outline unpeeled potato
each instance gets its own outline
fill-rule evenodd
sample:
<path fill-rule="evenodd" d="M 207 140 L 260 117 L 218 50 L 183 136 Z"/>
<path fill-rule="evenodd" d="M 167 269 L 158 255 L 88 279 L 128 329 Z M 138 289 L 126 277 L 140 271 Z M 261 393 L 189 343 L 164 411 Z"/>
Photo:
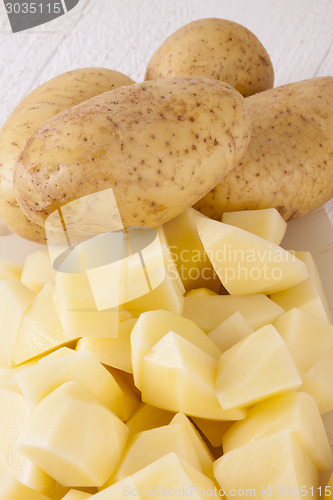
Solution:
<path fill-rule="evenodd" d="M 116 71 L 102 68 L 85 68 L 71 71 L 61 74 L 43 84 L 28 95 L 14 110 L 0 130 L 0 216 L 9 228 L 14 232 L 27 239 L 41 243 L 45 243 L 45 232 L 43 228 L 34 223 L 24 215 L 16 200 L 13 190 L 13 170 L 19 154 L 23 148 L 27 139 L 45 122 L 59 113 L 79 103 L 104 92 L 126 85 L 134 83 L 129 77 Z"/>
<path fill-rule="evenodd" d="M 224 212 L 253 209 L 276 208 L 286 221 L 297 218 L 311 211 L 333 197 L 333 77 L 322 77 L 289 84 L 247 98 L 246 103 L 252 122 L 252 133 L 250 143 L 238 165 L 213 189 L 201 200 L 194 207 L 208 216 L 219 220 Z"/>
<path fill-rule="evenodd" d="M 229 20 L 214 18 L 196 20 L 183 26 L 166 39 L 153 55 L 148 65 L 145 76 L 145 80 L 178 76 L 199 76 L 217 79 L 228 83 L 238 90 L 244 97 L 273 87 L 274 79 L 274 73 L 271 61 L 268 54 L 263 46 L 254 34 L 243 26 Z"/>
<path fill-rule="evenodd" d="M 145 226 L 156 227 L 173 218 L 205 195 L 233 166 L 241 156 L 249 140 L 250 124 L 243 97 L 229 85 L 215 80 L 203 78 L 173 78 L 145 82 L 121 88 L 100 95 L 62 113 L 47 122 L 29 139 L 16 164 L 14 178 L 15 194 L 25 214 L 35 222 L 43 226 L 47 217 L 61 206 L 90 194 L 112 188 L 124 226 Z M 115 214 L 109 213 L 111 220 Z"/>

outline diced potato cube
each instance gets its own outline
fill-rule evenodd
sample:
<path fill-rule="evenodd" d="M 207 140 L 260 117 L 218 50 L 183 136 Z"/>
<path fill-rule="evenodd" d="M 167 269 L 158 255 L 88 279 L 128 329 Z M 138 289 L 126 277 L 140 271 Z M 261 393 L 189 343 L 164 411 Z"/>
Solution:
<path fill-rule="evenodd" d="M 22 272 L 23 266 L 22 264 L 10 261 L 0 261 L 0 280 L 20 280 Z"/>
<path fill-rule="evenodd" d="M 49 497 L 47 497 L 33 489 L 26 486 L 17 480 L 15 476 L 4 470 L 0 468 L 0 499 L 3 500 L 49 500 Z"/>
<path fill-rule="evenodd" d="M 5 377 L 12 372 L 13 369 L 12 368 L 8 368 L 1 365 L 0 366 L 0 382 L 3 378 Z M 1 381 L 0 383 L 0 387 L 1 385 Z"/>
<path fill-rule="evenodd" d="M 272 322 L 285 311 L 274 302 L 264 295 L 258 294 L 256 295 L 237 296 L 231 295 L 221 295 L 202 297 L 193 296 L 185 297 L 184 302 L 184 316 L 190 319 L 198 325 L 203 331 L 207 333 L 217 327 L 231 315 L 238 311 L 241 313 L 244 318 L 254 330 L 258 329 L 267 324 Z"/>
<path fill-rule="evenodd" d="M 187 434 L 191 441 L 198 457 L 202 471 L 205 475 L 213 479 L 213 457 L 207 446 L 198 432 L 187 416 L 182 413 L 177 413 L 173 418 L 170 423 L 170 425 L 176 425 L 180 424 L 183 425 L 184 431 Z"/>
<path fill-rule="evenodd" d="M 244 491 L 249 496 L 260 498 L 268 497 L 275 500 L 289 496 L 292 491 L 292 498 L 299 500 L 304 497 L 313 499 L 318 497 L 317 488 L 319 484 L 318 472 L 313 463 L 292 434 L 285 431 L 248 443 L 225 454 L 214 463 L 214 471 L 216 479 L 224 491 L 227 498 L 233 498 L 233 491 Z"/>
<path fill-rule="evenodd" d="M 185 491 L 193 500 L 200 500 L 210 498 L 220 498 L 215 487 L 215 483 L 195 468 L 184 461 L 174 453 L 171 453 L 154 462 L 149 466 L 142 469 L 132 476 L 138 491 L 142 490 L 147 491 L 151 489 L 158 492 L 158 488 L 163 491 L 173 491 L 177 493 Z"/>
<path fill-rule="evenodd" d="M 69 382 L 61 386 L 44 398 L 34 410 L 25 424 L 18 440 L 18 445 L 21 452 L 64 486 L 78 487 L 91 486 L 101 486 L 117 466 L 125 446 L 128 434 L 128 430 L 118 417 L 104 406 L 89 392 L 76 382 Z"/>
<path fill-rule="evenodd" d="M 55 276 L 56 272 L 53 267 L 51 261 L 48 251 L 42 251 L 44 250 L 34 252 L 28 255 L 24 263 L 21 278 L 21 282 L 37 294 L 39 293 L 45 284 L 55 284 Z"/>
<path fill-rule="evenodd" d="M 305 451 L 320 471 L 330 470 L 332 466 L 332 454 L 329 443 L 321 417 L 317 406 L 313 398 L 309 395 L 305 393 L 289 393 L 269 399 L 252 407 L 245 419 L 232 425 L 232 427 L 223 435 L 223 449 L 224 453 L 248 443 L 282 431 L 288 431 L 294 435 Z"/>
<path fill-rule="evenodd" d="M 62 496 L 62 500 L 85 500 L 92 496 L 90 493 L 83 492 L 78 490 L 71 489 L 63 498 Z"/>
<path fill-rule="evenodd" d="M 151 464 L 119 482 L 114 484 L 95 495 L 96 500 L 122 500 L 126 496 L 131 497 L 148 496 L 153 494 L 168 496 L 172 494 L 176 496 L 189 496 L 194 500 L 201 500 L 208 497 L 213 498 L 220 498 L 215 487 L 215 483 L 199 471 L 180 458 L 176 453 L 172 452 L 158 459 Z"/>
<path fill-rule="evenodd" d="M 194 322 L 182 316 L 170 311 L 162 310 L 144 312 L 139 318 L 131 333 L 131 347 L 132 365 L 135 383 L 138 388 L 141 389 L 141 361 L 145 354 L 167 333 L 171 330 L 187 339 L 216 360 L 220 357 L 220 351 L 215 345 Z"/>
<path fill-rule="evenodd" d="M 12 368 L 8 369 L 7 373 L 4 373 L 0 378 L 0 387 L 11 391 L 16 392 L 22 396 L 22 392 L 17 382 L 16 378 L 16 374 L 23 369 L 24 369 L 28 366 L 35 363 L 35 361 L 31 361 L 26 363 L 15 368 Z"/>
<path fill-rule="evenodd" d="M 174 413 L 143 403 L 142 402 L 133 414 L 126 422 L 127 427 L 129 428 L 130 434 L 132 434 L 159 427 L 167 425 L 170 423 L 174 415 Z"/>
<path fill-rule="evenodd" d="M 251 210 L 223 213 L 222 222 L 226 224 L 232 225 L 254 234 L 275 244 L 279 245 L 284 237 L 287 228 L 287 224 L 278 211 L 274 208 L 269 208 L 267 209 Z"/>
<path fill-rule="evenodd" d="M 176 264 L 173 260 L 167 244 L 165 238 L 164 232 L 162 227 L 159 227 L 158 232 L 164 260 L 163 280 L 157 279 L 161 283 L 155 287 L 150 286 L 152 289 L 146 293 L 131 301 L 124 304 L 124 307 L 135 316 L 139 316 L 143 312 L 162 309 L 171 311 L 181 315 L 183 308 L 185 289 L 178 272 Z M 161 269 L 157 269 L 158 273 L 160 273 Z M 149 272 L 147 276 L 149 279 Z"/>
<path fill-rule="evenodd" d="M 216 328 L 209 332 L 207 336 L 213 341 L 222 352 L 228 349 L 255 331 L 253 329 L 238 310 L 235 313 L 230 316 L 218 326 Z"/>
<path fill-rule="evenodd" d="M 141 394 L 137 387 L 135 386 L 134 381 L 132 374 L 119 370 L 109 366 L 105 366 L 106 370 L 108 371 L 115 381 L 120 389 L 120 394 L 113 406 L 113 412 L 117 414 L 124 422 L 129 419 L 134 412 L 138 407 L 140 403 L 141 399 Z"/>
<path fill-rule="evenodd" d="M 31 410 L 29 405 L 20 394 L 0 388 L 0 467 L 9 473 L 14 475 L 16 479 L 28 487 L 45 494 L 52 490 L 55 485 L 55 481 L 23 455 L 16 447 L 16 442 L 21 431 L 31 414 Z M 1 492 L 2 482 L 0 482 L 0 490 Z"/>
<path fill-rule="evenodd" d="M 223 353 L 219 359 L 216 383 L 216 391 L 217 397 L 223 409 L 227 409 L 247 407 L 268 397 L 298 389 L 302 382 L 293 360 L 284 341 L 272 325 L 266 325 Z"/>
<path fill-rule="evenodd" d="M 132 414 L 139 402 L 133 393 L 127 388 L 126 392 L 121 389 L 115 379 L 89 351 L 82 351 L 78 352 L 72 350 L 69 354 L 59 357 L 40 360 L 39 362 L 19 371 L 16 375 L 17 381 L 25 397 L 32 405 L 36 405 L 45 397 L 58 387 L 66 382 L 75 381 L 79 383 L 88 390 L 106 406 L 116 414 L 120 419 L 125 420 Z"/>
<path fill-rule="evenodd" d="M 309 276 L 306 265 L 292 254 L 278 246 L 242 229 L 219 222 L 199 215 L 196 219 L 197 228 L 204 247 L 223 285 L 230 294 L 235 295 L 278 292 L 302 282 Z"/>
<path fill-rule="evenodd" d="M 330 324 L 300 309 L 295 308 L 288 311 L 284 314 L 278 317 L 273 324 L 286 343 L 298 369 L 301 374 L 307 372 L 333 345 L 333 325 Z"/>
<path fill-rule="evenodd" d="M 24 315 L 15 343 L 13 354 L 13 361 L 16 365 L 21 363 L 38 355 L 45 353 L 54 347 L 62 345 L 68 341 L 58 315 L 53 298 L 55 290 L 54 285 L 46 284 L 34 299 L 29 309 Z"/>
<path fill-rule="evenodd" d="M 154 345 L 144 356 L 141 361 L 141 373 L 140 386 L 142 393 L 142 400 L 146 403 L 172 411 L 181 412 L 190 415 L 221 420 L 230 420 L 244 418 L 241 410 L 224 411 L 220 406 L 214 392 L 214 387 L 217 365 L 217 360 L 188 340 L 170 330 L 165 336 Z"/>
<path fill-rule="evenodd" d="M 297 258 L 305 263 L 307 267 L 309 275 L 306 280 L 288 289 L 271 295 L 271 299 L 283 307 L 286 311 L 295 308 L 301 309 L 325 321 L 330 322 L 330 313 L 326 297 L 316 265 L 310 252 L 295 251 L 294 253 Z"/>
<path fill-rule="evenodd" d="M 173 424 L 145 431 L 133 436 L 129 440 L 125 453 L 118 468 L 112 477 L 110 482 L 105 483 L 110 485 L 123 479 L 131 475 L 169 453 L 174 452 L 181 458 L 198 470 L 202 472 L 202 468 L 195 448 L 193 443 L 187 432 L 183 423 Z"/>
<path fill-rule="evenodd" d="M 319 359 L 303 377 L 303 384 L 301 390 L 312 395 L 316 401 L 321 414 L 327 413 L 333 410 L 333 348 L 331 348 Z"/>
<path fill-rule="evenodd" d="M 1 280 L 0 285 L 0 362 L 3 366 L 8 367 L 13 366 L 13 355 L 14 347 L 23 317 L 25 313 L 31 304 L 35 296 L 33 292 L 18 281 L 14 280 Z"/>
<path fill-rule="evenodd" d="M 131 318 L 119 322 L 118 338 L 86 337 L 79 340 L 76 346 L 76 351 L 88 350 L 102 363 L 127 372 L 132 373 L 133 372 L 131 358 L 131 347 L 130 338 L 131 332 L 137 320 L 136 318 Z"/>
<path fill-rule="evenodd" d="M 74 339 L 82 337 L 117 337 L 118 333 L 119 317 L 119 309 L 115 308 L 98 311 L 94 299 L 86 272 L 83 270 L 78 247 L 76 247 L 67 257 L 61 268 L 63 270 L 57 272 L 55 280 L 57 290 L 54 298 L 56 307 L 67 339 Z"/>
<path fill-rule="evenodd" d="M 186 290 L 191 290 L 197 288 L 204 287 L 212 290 L 218 293 L 221 283 L 205 251 L 197 231 L 195 220 L 197 212 L 192 208 L 188 208 L 181 214 L 162 226 L 164 230 L 171 254 L 175 261 L 180 276 Z"/>

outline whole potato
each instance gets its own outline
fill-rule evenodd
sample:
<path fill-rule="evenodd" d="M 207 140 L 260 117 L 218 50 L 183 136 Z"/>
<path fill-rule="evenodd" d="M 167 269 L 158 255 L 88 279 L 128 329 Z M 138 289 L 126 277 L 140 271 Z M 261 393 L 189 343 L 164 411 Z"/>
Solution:
<path fill-rule="evenodd" d="M 255 35 L 243 26 L 231 21 L 215 18 L 207 18 L 194 21 L 180 28 L 162 43 L 152 57 L 148 65 L 145 76 L 145 80 L 178 76 L 199 76 L 217 79 L 229 83 L 245 97 L 273 87 L 274 79 L 273 67 L 267 52 Z"/>
<path fill-rule="evenodd" d="M 282 86 L 247 98 L 246 103 L 252 122 L 252 133 L 249 145 L 238 165 L 217 186 L 195 205 L 198 210 L 212 218 L 219 219 L 223 212 L 252 209 L 276 208 L 286 221 L 302 216 L 329 200 L 333 194 L 333 77 L 321 77 Z"/>
<path fill-rule="evenodd" d="M 35 224 L 24 215 L 16 200 L 13 191 L 13 172 L 16 161 L 27 140 L 41 125 L 54 116 L 63 111 L 94 96 L 118 87 L 135 83 L 129 77 L 116 71 L 100 68 L 86 68 L 71 71 L 61 74 L 43 84 L 27 96 L 14 110 L 0 130 L 0 215 L 7 226 L 14 232 L 27 239 L 41 243 L 45 243 L 45 233 L 42 227 Z"/>
<path fill-rule="evenodd" d="M 112 188 L 116 199 L 124 226 L 146 226 L 155 227 L 173 218 L 205 195 L 233 166 L 242 154 L 249 141 L 250 123 L 243 97 L 229 85 L 215 80 L 200 78 L 173 78 L 140 83 L 100 95 L 60 114 L 47 122 L 29 139 L 16 164 L 14 182 L 16 197 L 26 215 L 39 224 L 43 225 L 48 215 L 64 204 L 92 193 Z"/>

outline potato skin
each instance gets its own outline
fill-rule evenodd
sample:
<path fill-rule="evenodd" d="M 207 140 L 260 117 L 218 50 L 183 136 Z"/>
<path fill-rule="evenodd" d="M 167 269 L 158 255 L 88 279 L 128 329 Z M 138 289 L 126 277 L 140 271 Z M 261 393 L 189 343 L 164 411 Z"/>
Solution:
<path fill-rule="evenodd" d="M 45 122 L 59 113 L 75 105 L 102 93 L 124 85 L 129 85 L 135 83 L 129 77 L 116 71 L 102 68 L 83 68 L 61 74 L 43 84 L 28 95 L 14 110 L 0 130 L 0 215 L 8 227 L 14 232 L 27 239 L 41 243 L 45 243 L 45 233 L 42 227 L 38 226 L 26 217 L 17 203 L 13 190 L 13 170 L 19 154 L 23 148 L 27 139 Z"/>
<path fill-rule="evenodd" d="M 112 188 L 117 202 L 124 226 L 144 226 L 155 227 L 173 218 L 208 192 L 233 166 L 242 154 L 249 141 L 250 124 L 243 97 L 227 84 L 214 80 L 202 78 L 174 78 L 145 82 L 122 88 L 98 96 L 56 116 L 41 127 L 29 140 L 16 165 L 14 181 L 16 197 L 25 213 L 37 223 L 43 224 L 48 215 L 64 204 L 94 192 Z"/>
<path fill-rule="evenodd" d="M 145 80 L 177 76 L 200 76 L 217 79 L 229 83 L 245 97 L 272 88 L 274 81 L 274 73 L 271 61 L 267 52 L 255 35 L 243 26 L 231 21 L 215 18 L 208 18 L 194 21 L 180 28 L 162 43 L 152 57 L 148 65 L 145 76 Z"/>
<path fill-rule="evenodd" d="M 286 221 L 300 217 L 315 209 L 333 196 L 333 77 L 321 77 L 282 86 L 247 98 L 246 102 L 252 121 L 252 133 L 249 145 L 238 165 L 217 186 L 194 206 L 208 216 L 219 220 L 223 212 L 241 210 L 269 208 L 276 208 Z"/>

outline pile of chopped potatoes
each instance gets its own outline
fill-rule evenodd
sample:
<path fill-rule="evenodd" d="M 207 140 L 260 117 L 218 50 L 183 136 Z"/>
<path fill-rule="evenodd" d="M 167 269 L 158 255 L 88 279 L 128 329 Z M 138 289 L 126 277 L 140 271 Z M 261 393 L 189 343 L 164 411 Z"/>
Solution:
<path fill-rule="evenodd" d="M 224 222 L 214 221 L 189 208 L 186 212 L 156 231 L 157 244 L 152 243 L 141 250 L 145 257 L 145 267 L 136 252 L 129 256 L 125 271 L 122 261 L 106 263 L 95 268 L 88 266 L 88 246 L 97 255 L 106 244 L 101 236 L 82 242 L 68 252 L 59 269 L 55 271 L 47 250 L 30 254 L 22 266 L 9 262 L 0 262 L 1 325 L 0 438 L 1 499 L 81 499 L 94 496 L 98 499 L 118 499 L 128 496 L 164 491 L 170 496 L 189 490 L 194 498 L 234 496 L 233 492 L 250 489 L 262 496 L 262 488 L 276 497 L 288 488 L 299 489 L 299 496 L 319 496 L 320 474 L 332 469 L 332 455 L 321 415 L 333 410 L 333 384 L 331 374 L 333 355 L 333 327 L 314 261 L 308 252 L 290 252 L 279 246 L 287 225 L 275 209 L 224 214 Z M 114 306 L 115 264 L 122 287 L 125 277 L 131 300 Z M 152 280 L 159 270 L 160 282 L 146 292 L 141 274 L 144 269 Z M 158 258 L 158 251 L 163 255 L 162 266 Z"/>

